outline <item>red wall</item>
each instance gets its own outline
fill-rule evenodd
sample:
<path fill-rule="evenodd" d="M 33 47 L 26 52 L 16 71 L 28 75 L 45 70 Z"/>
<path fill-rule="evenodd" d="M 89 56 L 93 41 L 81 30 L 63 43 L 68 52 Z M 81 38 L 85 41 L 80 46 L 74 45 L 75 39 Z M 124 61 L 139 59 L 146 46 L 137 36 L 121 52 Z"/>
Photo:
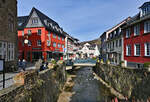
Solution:
<path fill-rule="evenodd" d="M 144 34 L 144 22 L 140 23 L 140 35 L 138 36 L 134 36 L 134 28 L 133 28 L 134 26 L 129 27 L 131 28 L 131 36 L 130 38 L 126 38 L 126 32 L 124 29 L 124 59 L 128 61 L 129 62 L 134 62 L 141 63 L 150 62 L 150 57 L 145 56 L 145 52 L 144 43 L 149 42 L 150 42 L 150 33 L 148 34 Z M 141 55 L 139 56 L 134 56 L 134 44 L 137 44 L 135 43 L 139 43 L 141 47 L 140 51 Z M 127 45 L 130 44 L 131 46 L 131 56 L 126 56 L 126 45 Z"/>
<path fill-rule="evenodd" d="M 47 40 L 49 40 L 48 36 L 46 35 L 48 35 L 48 31 L 43 27 L 39 28 L 25 28 L 24 30 L 24 38 L 22 35 L 22 31 L 18 31 L 18 38 L 19 44 L 18 42 L 19 55 L 19 59 L 21 59 L 21 56 L 23 55 L 21 55 L 24 50 L 25 54 L 24 56 L 27 61 L 27 56 L 26 54 L 29 50 L 30 52 L 35 51 L 40 51 L 44 52 L 43 55 L 45 60 L 47 56 L 46 51 L 55 51 L 55 49 L 58 49 L 60 50 L 58 51 L 63 52 L 63 50 L 62 46 L 59 48 L 58 47 L 58 46 L 55 48 L 53 46 L 53 42 L 56 42 L 56 45 L 59 43 L 62 45 L 62 43 L 65 47 L 65 41 L 66 40 L 62 41 L 62 36 L 60 40 L 58 40 L 58 36 L 56 33 L 57 37 L 55 38 L 53 38 L 53 34 L 51 31 L 51 45 L 49 46 L 47 46 Z M 28 30 L 31 30 L 32 32 L 32 34 L 28 36 L 28 41 L 29 39 L 32 43 L 31 47 L 30 45 L 29 47 L 26 43 L 23 47 L 22 45 L 22 41 L 26 38 L 25 37 L 27 37 Z M 37 46 L 37 40 L 41 40 L 42 45 L 41 46 Z M 38 29 L 41 29 L 41 35 L 38 35 L 37 33 Z M 32 61 L 32 52 L 30 58 L 31 58 L 30 61 Z M 32 49 L 35 48 L 42 48 L 41 50 L 39 49 Z"/>

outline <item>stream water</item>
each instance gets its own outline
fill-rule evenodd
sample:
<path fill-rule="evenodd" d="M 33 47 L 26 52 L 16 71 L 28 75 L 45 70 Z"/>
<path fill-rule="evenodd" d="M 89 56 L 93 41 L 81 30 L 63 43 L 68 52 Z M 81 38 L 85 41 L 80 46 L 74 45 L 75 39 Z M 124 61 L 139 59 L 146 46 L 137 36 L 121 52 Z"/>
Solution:
<path fill-rule="evenodd" d="M 101 85 L 101 83 L 95 78 L 94 77 L 92 67 L 83 67 L 81 68 L 75 72 L 76 74 L 76 78 L 74 79 L 75 85 L 73 87 L 72 91 L 76 93 L 71 97 L 71 101 L 69 102 L 108 102 L 106 101 L 110 102 L 106 94 L 107 94 L 107 93 L 103 85 Z"/>

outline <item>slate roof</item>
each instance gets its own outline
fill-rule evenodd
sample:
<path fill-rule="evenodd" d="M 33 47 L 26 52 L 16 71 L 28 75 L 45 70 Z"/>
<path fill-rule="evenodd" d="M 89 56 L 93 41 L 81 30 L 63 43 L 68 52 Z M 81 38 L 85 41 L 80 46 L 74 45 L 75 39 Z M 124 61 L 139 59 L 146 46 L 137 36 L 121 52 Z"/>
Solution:
<path fill-rule="evenodd" d="M 61 28 L 60 28 L 60 27 L 57 22 L 56 22 L 50 18 L 46 15 L 44 14 L 40 11 L 34 7 L 33 7 L 31 11 L 29 16 L 26 16 L 18 17 L 18 23 L 20 21 L 24 21 L 24 23 L 20 26 L 17 28 L 20 29 L 24 28 L 27 24 L 31 16 L 34 11 L 36 12 L 39 18 L 46 29 L 56 33 L 59 34 L 63 35 L 64 37 L 65 35 L 63 29 Z M 50 26 L 46 24 L 45 25 L 45 21 L 52 24 L 53 28 L 54 27 L 57 27 L 59 30 L 58 32 L 55 28 L 54 29 Z M 60 32 L 60 29 L 62 30 Z"/>
<path fill-rule="evenodd" d="M 146 2 L 141 6 L 138 8 L 141 8 L 145 6 L 150 4 L 150 1 Z"/>
<path fill-rule="evenodd" d="M 140 13 L 136 14 L 135 16 L 131 17 L 131 18 L 127 23 L 127 24 L 131 24 L 131 23 L 135 22 L 135 21 L 140 19 Z"/>
<path fill-rule="evenodd" d="M 29 16 L 22 16 L 18 17 L 18 30 L 23 30 L 25 26 L 26 22 L 27 21 Z"/>

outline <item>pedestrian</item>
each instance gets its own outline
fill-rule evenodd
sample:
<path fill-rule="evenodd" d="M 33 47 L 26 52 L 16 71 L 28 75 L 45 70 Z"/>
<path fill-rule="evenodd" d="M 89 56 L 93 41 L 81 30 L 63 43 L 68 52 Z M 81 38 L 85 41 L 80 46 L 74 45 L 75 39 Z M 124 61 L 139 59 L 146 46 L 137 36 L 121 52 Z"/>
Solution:
<path fill-rule="evenodd" d="M 22 62 L 19 58 L 18 63 L 18 69 L 21 69 L 22 67 Z"/>
<path fill-rule="evenodd" d="M 27 60 L 23 59 L 22 64 L 23 71 L 25 71 L 26 65 L 26 61 Z"/>

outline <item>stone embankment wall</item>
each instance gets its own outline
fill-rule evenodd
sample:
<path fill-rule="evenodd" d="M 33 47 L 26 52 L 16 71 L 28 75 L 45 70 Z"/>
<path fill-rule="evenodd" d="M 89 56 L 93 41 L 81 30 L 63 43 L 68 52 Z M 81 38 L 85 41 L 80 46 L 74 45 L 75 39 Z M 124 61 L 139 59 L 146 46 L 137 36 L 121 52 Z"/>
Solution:
<path fill-rule="evenodd" d="M 97 64 L 94 68 L 95 73 L 104 81 L 118 92 L 120 93 L 129 99 L 130 101 L 131 102 L 131 100 L 140 100 L 140 102 L 147 102 L 148 99 L 150 99 L 150 74 L 147 72 L 143 70 L 137 69 L 122 68 L 117 66 L 113 66 L 104 64 Z"/>
<path fill-rule="evenodd" d="M 17 84 L 13 85 L 12 86 L 1 91 L 0 92 L 0 102 L 56 102 L 61 91 L 66 80 L 65 67 L 64 63 L 59 65 L 57 65 L 52 69 L 47 69 L 40 72 L 33 70 L 26 72 L 23 73 L 24 77 L 24 84 L 22 85 Z"/>

